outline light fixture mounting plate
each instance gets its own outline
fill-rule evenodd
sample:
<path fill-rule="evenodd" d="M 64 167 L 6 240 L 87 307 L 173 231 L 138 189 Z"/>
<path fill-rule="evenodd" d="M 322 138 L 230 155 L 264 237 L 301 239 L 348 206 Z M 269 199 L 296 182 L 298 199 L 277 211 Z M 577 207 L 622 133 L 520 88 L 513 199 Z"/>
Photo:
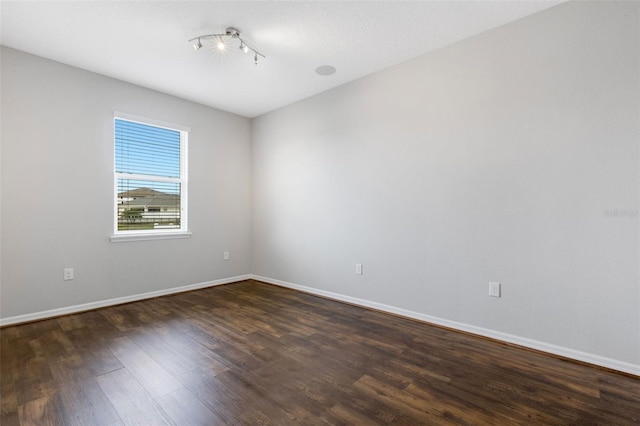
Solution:
<path fill-rule="evenodd" d="M 240 31 L 237 29 L 232 27 L 228 27 L 225 31 L 226 35 L 230 36 L 234 38 L 238 38 L 240 35 Z"/>

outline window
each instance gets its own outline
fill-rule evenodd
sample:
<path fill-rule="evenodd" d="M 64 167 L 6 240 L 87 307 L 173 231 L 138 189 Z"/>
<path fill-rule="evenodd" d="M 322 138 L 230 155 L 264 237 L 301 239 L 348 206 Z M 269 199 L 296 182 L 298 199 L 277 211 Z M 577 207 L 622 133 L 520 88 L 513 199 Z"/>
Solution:
<path fill-rule="evenodd" d="M 112 241 L 120 239 L 142 239 L 162 237 L 188 236 L 187 227 L 187 143 L 188 129 L 180 126 L 164 124 L 145 119 L 117 113 L 114 120 L 115 167 L 114 182 L 115 187 L 114 216 L 114 234 Z"/>

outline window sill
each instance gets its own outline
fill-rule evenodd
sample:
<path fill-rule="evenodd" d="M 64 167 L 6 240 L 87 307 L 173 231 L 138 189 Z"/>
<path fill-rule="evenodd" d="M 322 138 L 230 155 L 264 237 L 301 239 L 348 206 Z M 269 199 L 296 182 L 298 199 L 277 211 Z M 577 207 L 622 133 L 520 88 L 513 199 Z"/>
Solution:
<path fill-rule="evenodd" d="M 184 232 L 161 233 L 146 233 L 126 234 L 110 235 L 110 241 L 114 243 L 127 242 L 144 241 L 155 240 L 180 239 L 191 238 L 192 233 L 188 231 L 182 231 Z"/>

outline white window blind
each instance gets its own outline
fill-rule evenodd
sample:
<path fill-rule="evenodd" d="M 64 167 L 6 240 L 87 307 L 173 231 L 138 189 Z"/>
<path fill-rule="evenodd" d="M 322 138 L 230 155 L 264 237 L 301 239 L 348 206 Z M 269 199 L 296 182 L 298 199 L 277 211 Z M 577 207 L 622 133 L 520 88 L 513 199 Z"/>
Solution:
<path fill-rule="evenodd" d="M 187 131 L 124 118 L 116 116 L 114 123 L 115 135 L 115 234 L 160 234 L 186 231 L 187 215 L 187 197 L 186 154 Z"/>

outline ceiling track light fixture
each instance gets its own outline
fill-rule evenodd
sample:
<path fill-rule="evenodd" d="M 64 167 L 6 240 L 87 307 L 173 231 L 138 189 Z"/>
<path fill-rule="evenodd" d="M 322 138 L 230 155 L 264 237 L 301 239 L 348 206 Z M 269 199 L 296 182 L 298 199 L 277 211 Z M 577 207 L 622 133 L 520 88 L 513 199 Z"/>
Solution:
<path fill-rule="evenodd" d="M 222 51 L 227 49 L 227 39 L 229 38 L 232 40 L 236 39 L 240 41 L 239 49 L 244 53 L 252 52 L 254 57 L 254 64 L 259 65 L 259 57 L 266 58 L 263 54 L 259 52 L 255 46 L 240 37 L 240 33 L 238 29 L 232 27 L 228 27 L 223 34 L 213 34 L 203 35 L 190 39 L 188 42 L 193 43 L 193 47 L 196 51 L 201 49 L 203 46 L 202 41 L 211 41 L 217 50 Z"/>

